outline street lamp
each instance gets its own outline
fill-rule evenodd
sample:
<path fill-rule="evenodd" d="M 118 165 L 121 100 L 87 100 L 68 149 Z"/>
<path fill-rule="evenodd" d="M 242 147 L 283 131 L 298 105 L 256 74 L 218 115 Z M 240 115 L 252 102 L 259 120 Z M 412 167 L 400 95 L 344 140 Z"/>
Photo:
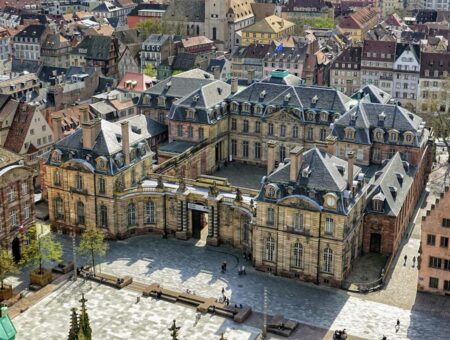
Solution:
<path fill-rule="evenodd" d="M 72 239 L 73 255 L 74 273 L 74 280 L 76 283 L 77 279 L 77 270 L 76 253 L 76 239 L 75 226 L 73 226 L 72 231 Z"/>

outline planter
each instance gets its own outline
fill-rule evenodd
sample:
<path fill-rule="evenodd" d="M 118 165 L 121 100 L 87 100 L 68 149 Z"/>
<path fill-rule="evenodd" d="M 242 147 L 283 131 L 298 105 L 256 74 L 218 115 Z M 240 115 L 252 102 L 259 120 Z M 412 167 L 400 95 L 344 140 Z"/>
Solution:
<path fill-rule="evenodd" d="M 38 285 L 42 287 L 46 286 L 46 285 L 52 281 L 52 271 L 48 269 L 43 268 L 41 273 L 39 273 L 39 269 L 36 269 L 30 272 L 30 285 Z"/>
<path fill-rule="evenodd" d="M 13 294 L 13 290 L 11 285 L 4 284 L 4 288 L 2 289 L 0 289 L 0 301 L 8 300 L 8 299 L 12 298 Z"/>

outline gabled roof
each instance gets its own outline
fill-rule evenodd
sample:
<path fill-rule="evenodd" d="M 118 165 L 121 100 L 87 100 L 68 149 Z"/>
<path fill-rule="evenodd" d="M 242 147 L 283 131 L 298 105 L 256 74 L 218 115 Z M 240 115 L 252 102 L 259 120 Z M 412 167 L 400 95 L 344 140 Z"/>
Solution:
<path fill-rule="evenodd" d="M 15 38 L 37 38 L 40 40 L 44 34 L 46 30 L 46 26 L 42 25 L 33 24 L 26 27 L 21 31 L 15 35 Z"/>
<path fill-rule="evenodd" d="M 370 103 L 372 103 L 387 104 L 390 100 L 392 97 L 390 94 L 384 91 L 373 85 L 369 84 L 363 87 L 358 91 L 353 94 L 351 98 L 354 99 L 358 100 L 362 99 L 361 97 L 367 98 Z"/>
<path fill-rule="evenodd" d="M 204 22 L 205 18 L 205 0 L 172 0 L 169 5 L 165 13 L 164 17 L 168 20 L 178 20 L 182 19 L 188 22 Z"/>
<path fill-rule="evenodd" d="M 33 120 L 34 116 L 36 112 L 36 106 L 25 104 L 21 104 L 15 115 L 4 144 L 4 147 L 9 150 L 16 153 L 20 153 L 28 133 L 28 131 Z"/>
<path fill-rule="evenodd" d="M 79 54 L 84 54 L 87 59 L 102 60 L 109 60 L 109 54 L 110 48 L 113 43 L 113 38 L 109 36 L 100 36 L 92 35 L 84 38 L 81 42 L 76 49 Z"/>
<path fill-rule="evenodd" d="M 155 82 L 156 84 L 156 79 L 145 75 L 146 74 L 130 72 L 126 72 L 122 78 L 116 88 L 127 91 L 129 90 L 131 91 L 142 92 L 153 86 Z"/>
<path fill-rule="evenodd" d="M 414 179 L 415 172 L 415 168 L 403 162 L 399 153 L 397 152 L 387 163 L 382 169 L 375 174 L 374 181 L 370 186 L 368 195 L 368 199 L 377 199 L 383 201 L 383 214 L 390 216 L 398 216 L 404 203 Z M 366 210 L 373 212 L 372 206 L 368 204 Z"/>
<path fill-rule="evenodd" d="M 38 73 L 40 69 L 42 66 L 36 61 L 25 60 L 21 60 L 14 58 L 12 60 L 11 71 L 12 73 L 21 74 L 25 72 L 32 73 Z"/>
<path fill-rule="evenodd" d="M 270 16 L 265 18 L 266 19 L 261 20 L 250 26 L 246 27 L 241 31 L 245 32 L 251 32 L 274 33 L 279 33 L 296 25 L 289 21 L 279 17 L 275 15 Z"/>
<path fill-rule="evenodd" d="M 161 134 L 167 132 L 168 128 L 167 125 L 161 123 L 156 121 L 145 115 L 139 114 L 126 119 L 129 123 L 132 131 L 138 132 L 147 139 Z M 122 121 L 118 121 L 116 124 L 120 125 Z"/>

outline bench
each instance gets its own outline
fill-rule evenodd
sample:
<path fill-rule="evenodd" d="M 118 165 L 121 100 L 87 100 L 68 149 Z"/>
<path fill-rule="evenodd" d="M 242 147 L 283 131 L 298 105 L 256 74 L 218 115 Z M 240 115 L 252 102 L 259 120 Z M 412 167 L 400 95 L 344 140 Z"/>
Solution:
<path fill-rule="evenodd" d="M 234 318 L 235 312 L 227 309 L 219 308 L 216 307 L 215 312 L 216 315 L 232 318 Z"/>
<path fill-rule="evenodd" d="M 242 323 L 249 317 L 252 312 L 252 311 L 251 307 L 247 306 L 243 306 L 243 308 L 241 309 L 239 308 L 237 313 L 234 315 L 233 319 L 235 322 Z"/>
<path fill-rule="evenodd" d="M 61 263 L 52 268 L 52 270 L 54 273 L 65 274 L 69 272 L 74 270 L 74 264 L 75 263 L 71 262 L 66 264 L 62 263 Z"/>
<path fill-rule="evenodd" d="M 97 282 L 106 284 L 120 289 L 123 288 L 132 283 L 133 279 L 129 276 L 122 277 L 124 278 L 119 278 L 109 274 L 103 273 L 97 273 L 95 276 L 91 273 L 84 270 L 82 270 L 81 275 L 86 278 L 90 279 Z"/>
<path fill-rule="evenodd" d="M 40 285 L 34 284 L 30 284 L 29 287 L 30 291 L 37 291 L 41 289 L 42 287 Z"/>

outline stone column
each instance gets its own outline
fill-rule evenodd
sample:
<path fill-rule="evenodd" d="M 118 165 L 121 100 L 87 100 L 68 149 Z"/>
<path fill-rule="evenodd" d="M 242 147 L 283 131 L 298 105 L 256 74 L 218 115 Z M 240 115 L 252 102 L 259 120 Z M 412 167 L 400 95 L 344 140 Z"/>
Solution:
<path fill-rule="evenodd" d="M 214 207 L 213 222 L 213 237 L 217 238 L 218 240 L 219 236 L 219 227 L 218 222 L 219 217 L 218 210 L 217 206 Z"/>
<path fill-rule="evenodd" d="M 267 144 L 268 151 L 267 158 L 267 175 L 269 175 L 274 170 L 275 162 L 276 142 L 274 141 L 269 141 Z"/>
<path fill-rule="evenodd" d="M 177 204 L 177 221 L 178 219 L 177 227 L 177 231 L 182 231 L 183 229 L 183 224 L 182 207 L 182 201 L 178 201 Z"/>
<path fill-rule="evenodd" d="M 218 214 L 217 203 L 215 199 L 209 199 L 208 202 L 209 209 L 208 216 L 208 233 L 207 244 L 209 245 L 218 246 L 219 244 L 219 235 Z"/>
<path fill-rule="evenodd" d="M 213 207 L 210 206 L 209 209 L 210 209 L 208 213 L 208 237 L 214 237 L 213 222 Z"/>
<path fill-rule="evenodd" d="M 182 223 L 182 231 L 187 232 L 187 218 L 188 214 L 187 207 L 187 203 L 184 199 L 182 202 L 182 214 L 183 218 Z"/>

